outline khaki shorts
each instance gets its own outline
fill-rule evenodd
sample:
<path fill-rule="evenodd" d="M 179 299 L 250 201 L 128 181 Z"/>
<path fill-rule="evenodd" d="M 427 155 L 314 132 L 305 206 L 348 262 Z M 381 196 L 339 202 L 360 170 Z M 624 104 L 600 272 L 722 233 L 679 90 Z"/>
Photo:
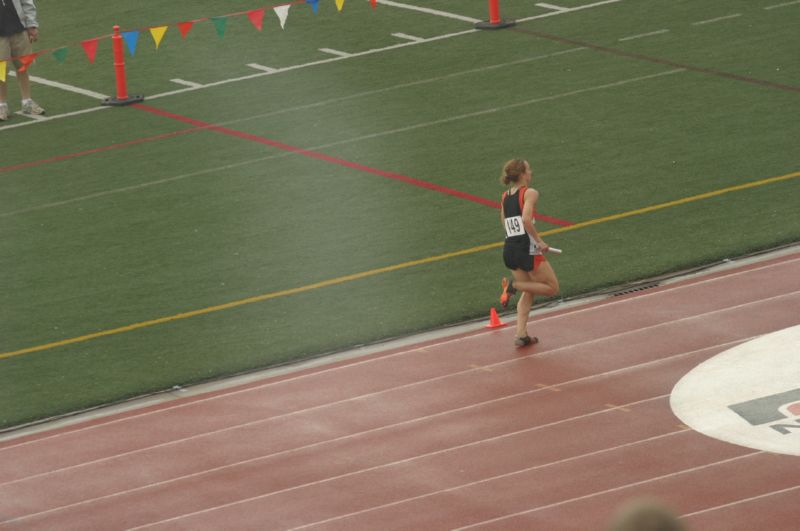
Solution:
<path fill-rule="evenodd" d="M 31 44 L 27 31 L 24 31 L 9 37 L 0 37 L 0 61 L 7 60 L 12 57 L 19 57 L 31 54 L 33 52 Z M 23 64 L 19 61 L 12 61 L 17 69 Z"/>

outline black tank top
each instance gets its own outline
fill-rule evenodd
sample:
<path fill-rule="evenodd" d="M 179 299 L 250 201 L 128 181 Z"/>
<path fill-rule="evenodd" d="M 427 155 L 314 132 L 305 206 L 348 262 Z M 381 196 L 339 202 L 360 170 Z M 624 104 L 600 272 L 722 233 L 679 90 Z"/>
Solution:
<path fill-rule="evenodd" d="M 533 239 L 526 231 L 522 223 L 522 214 L 524 202 L 524 195 L 528 187 L 521 187 L 512 194 L 505 192 L 502 197 L 502 201 L 504 218 L 504 222 L 506 229 L 506 235 L 505 242 L 507 247 L 526 247 L 530 255 L 542 254 Z"/>
<path fill-rule="evenodd" d="M 512 194 L 505 192 L 503 195 L 502 200 L 506 229 L 506 242 L 522 246 L 529 244 L 529 238 L 527 233 L 522 225 L 522 212 L 525 192 L 528 187 L 521 187 Z"/>

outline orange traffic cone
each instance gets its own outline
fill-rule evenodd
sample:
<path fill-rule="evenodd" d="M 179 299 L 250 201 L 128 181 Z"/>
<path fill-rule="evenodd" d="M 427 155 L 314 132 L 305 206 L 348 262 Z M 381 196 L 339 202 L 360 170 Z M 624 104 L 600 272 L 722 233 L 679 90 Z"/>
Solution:
<path fill-rule="evenodd" d="M 490 311 L 490 322 L 484 327 L 493 329 L 494 328 L 498 328 L 503 327 L 508 325 L 500 321 L 499 317 L 495 308 L 493 306 Z"/>

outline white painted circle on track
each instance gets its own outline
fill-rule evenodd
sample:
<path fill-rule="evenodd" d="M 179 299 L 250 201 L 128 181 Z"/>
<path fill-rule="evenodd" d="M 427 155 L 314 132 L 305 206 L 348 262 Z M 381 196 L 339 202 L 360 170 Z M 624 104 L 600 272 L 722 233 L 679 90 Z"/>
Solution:
<path fill-rule="evenodd" d="M 671 394 L 670 403 L 673 412 L 689 427 L 708 436 L 727 442 L 751 448 L 777 453 L 800 456 L 800 325 L 765 335 L 721 353 L 695 367 L 676 384 Z"/>

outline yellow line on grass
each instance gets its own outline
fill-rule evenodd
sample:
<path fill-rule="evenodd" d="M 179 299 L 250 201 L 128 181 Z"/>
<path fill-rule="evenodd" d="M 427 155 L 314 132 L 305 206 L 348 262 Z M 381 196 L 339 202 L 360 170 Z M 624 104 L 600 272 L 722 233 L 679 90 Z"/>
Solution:
<path fill-rule="evenodd" d="M 551 230 L 544 234 L 556 234 L 607 222 L 681 205 L 733 192 L 761 186 L 800 177 L 800 172 L 794 172 L 788 174 L 750 182 L 684 198 L 622 213 L 594 219 Z"/>
<path fill-rule="evenodd" d="M 8 352 L 0 353 L 0 360 L 25 354 L 47 350 L 100 338 L 221 311 L 273 299 L 349 282 L 416 266 L 432 263 L 501 247 L 504 242 L 496 242 L 461 250 L 335 278 L 295 288 L 269 293 L 182 313 L 67 339 Z M 594 219 L 542 232 L 543 236 L 561 233 L 681 205 L 733 192 L 761 186 L 800 177 L 800 172 L 794 172 L 785 175 L 773 177 L 721 189 L 622 213 Z"/>

